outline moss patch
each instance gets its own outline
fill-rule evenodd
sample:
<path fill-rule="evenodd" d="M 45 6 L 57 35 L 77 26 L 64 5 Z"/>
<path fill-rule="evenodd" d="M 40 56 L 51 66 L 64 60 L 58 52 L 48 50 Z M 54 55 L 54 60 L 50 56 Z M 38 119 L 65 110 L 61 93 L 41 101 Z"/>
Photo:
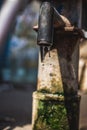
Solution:
<path fill-rule="evenodd" d="M 66 109 L 64 103 L 62 102 L 52 100 L 48 101 L 39 100 L 38 109 L 38 116 L 35 122 L 34 130 L 69 130 L 67 115 Z"/>

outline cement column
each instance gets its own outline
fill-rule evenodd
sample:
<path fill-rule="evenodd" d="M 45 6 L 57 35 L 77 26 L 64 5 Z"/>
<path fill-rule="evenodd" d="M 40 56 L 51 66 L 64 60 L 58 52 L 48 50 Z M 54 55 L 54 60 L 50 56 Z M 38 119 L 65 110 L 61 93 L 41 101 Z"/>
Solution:
<path fill-rule="evenodd" d="M 52 47 L 51 48 L 50 52 L 49 52 L 47 47 L 45 47 L 45 56 L 43 61 L 41 61 L 41 53 L 39 56 L 38 78 L 37 93 L 36 91 L 33 95 L 33 120 L 32 124 L 33 126 L 33 130 L 75 130 L 73 129 L 78 130 L 79 128 L 79 108 L 80 96 L 78 96 L 78 81 L 77 76 L 78 78 L 78 73 L 79 45 L 79 36 L 77 32 L 73 31 L 63 31 L 55 30 L 54 35 L 54 43 Z"/>

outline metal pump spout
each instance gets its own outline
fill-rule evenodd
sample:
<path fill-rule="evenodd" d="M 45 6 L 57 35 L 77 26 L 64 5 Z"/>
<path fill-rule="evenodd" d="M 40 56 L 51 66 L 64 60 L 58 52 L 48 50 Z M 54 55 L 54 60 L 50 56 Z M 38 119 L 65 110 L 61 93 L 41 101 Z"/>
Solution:
<path fill-rule="evenodd" d="M 51 46 L 53 43 L 53 36 L 54 24 L 54 20 L 58 20 L 56 21 L 60 24 L 58 25 L 64 27 L 65 25 L 65 24 L 57 10 L 52 6 L 50 2 L 43 2 L 40 9 L 39 21 L 38 30 L 38 45 L 43 46 Z"/>
<path fill-rule="evenodd" d="M 56 26 L 56 22 L 57 24 L 57 26 L 62 28 L 62 26 L 63 28 L 66 24 L 63 18 L 56 9 L 52 6 L 51 2 L 43 2 L 40 9 L 39 21 L 38 26 L 38 33 L 37 44 L 40 46 L 41 50 L 42 58 L 43 60 L 45 53 L 44 55 L 45 51 L 45 48 L 49 48 L 46 50 L 50 51 L 50 48 L 53 44 L 54 26 Z"/>

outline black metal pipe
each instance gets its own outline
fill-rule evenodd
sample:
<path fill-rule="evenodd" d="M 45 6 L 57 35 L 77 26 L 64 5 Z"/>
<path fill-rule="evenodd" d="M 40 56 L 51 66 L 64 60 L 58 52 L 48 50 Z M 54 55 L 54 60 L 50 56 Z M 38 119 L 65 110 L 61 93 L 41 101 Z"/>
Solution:
<path fill-rule="evenodd" d="M 54 11 L 53 7 L 52 7 L 50 2 L 43 2 L 40 9 L 39 23 L 38 26 L 38 37 L 37 41 L 39 42 L 36 42 L 40 45 L 45 46 L 51 46 L 53 42 L 53 23 L 54 15 Z"/>
<path fill-rule="evenodd" d="M 37 41 L 38 45 L 45 46 L 52 46 L 53 42 L 53 34 L 54 26 L 54 22 L 57 23 L 58 23 L 59 27 L 63 27 L 65 26 L 65 22 L 64 21 L 57 10 L 54 8 L 50 2 L 43 2 L 40 9 L 39 21 L 38 26 L 38 36 Z"/>

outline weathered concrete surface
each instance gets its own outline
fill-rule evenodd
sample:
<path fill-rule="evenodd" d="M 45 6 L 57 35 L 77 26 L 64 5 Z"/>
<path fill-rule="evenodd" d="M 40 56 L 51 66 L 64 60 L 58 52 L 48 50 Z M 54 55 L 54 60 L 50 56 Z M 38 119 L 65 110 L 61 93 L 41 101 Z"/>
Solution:
<path fill-rule="evenodd" d="M 53 45 L 50 50 L 50 53 L 49 55 L 49 51 L 46 50 L 47 47 L 45 47 L 44 54 L 45 52 L 44 60 L 42 61 L 40 56 L 39 60 L 39 65 L 38 82 L 38 90 L 44 90 L 50 93 L 66 93 L 66 95 L 69 94 L 77 94 L 78 88 L 78 70 L 79 52 L 79 37 L 77 33 L 78 32 L 72 31 L 64 31 L 56 30 L 58 31 L 54 31 L 54 40 Z M 59 37 L 56 37 L 57 36 Z"/>
<path fill-rule="evenodd" d="M 43 61 L 41 61 L 41 57 L 39 57 L 39 68 L 38 72 L 39 70 L 38 75 L 38 84 L 37 86 L 38 90 L 43 90 L 48 92 L 49 93 L 63 93 L 63 87 L 61 74 L 60 69 L 58 55 L 57 49 L 54 49 L 49 52 L 47 52 L 45 56 Z"/>

